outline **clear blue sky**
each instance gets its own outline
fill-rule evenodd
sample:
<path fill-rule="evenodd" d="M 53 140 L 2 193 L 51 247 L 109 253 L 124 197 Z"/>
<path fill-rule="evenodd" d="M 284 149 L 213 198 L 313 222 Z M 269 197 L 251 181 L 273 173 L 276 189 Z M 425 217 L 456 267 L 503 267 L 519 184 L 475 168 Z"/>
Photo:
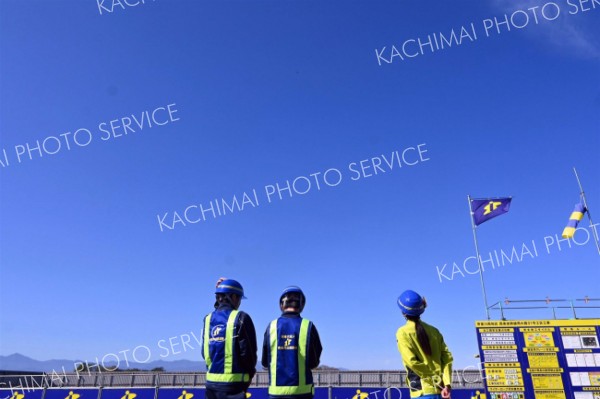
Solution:
<path fill-rule="evenodd" d="M 544 237 L 560 235 L 578 198 L 578 187 L 571 167 L 577 166 L 593 215 L 600 222 L 600 4 L 555 0 L 561 12 L 553 22 L 539 15 L 514 13 L 514 25 L 509 33 L 505 25 L 485 29 L 493 20 L 546 2 L 444 1 L 147 1 L 131 6 L 96 1 L 2 0 L 0 4 L 0 355 L 18 352 L 44 361 L 51 358 L 91 359 L 143 345 L 150 348 L 153 360 L 167 354 L 158 341 L 200 331 L 203 316 L 212 309 L 214 283 L 220 275 L 238 279 L 245 287 L 248 299 L 241 307 L 254 318 L 260 345 L 266 324 L 277 315 L 280 290 L 293 283 L 305 289 L 308 300 L 304 314 L 319 328 L 325 350 L 321 362 L 353 369 L 401 369 L 394 333 L 403 321 L 395 299 L 404 289 L 413 288 L 428 297 L 429 307 L 423 318 L 443 331 L 457 367 L 472 366 L 477 351 L 474 322 L 486 318 L 478 276 L 455 273 L 452 280 L 441 277 L 435 267 L 452 276 L 452 261 L 460 265 L 475 252 L 467 205 L 467 194 L 477 197 L 513 195 L 510 213 L 480 225 L 478 233 L 482 255 L 535 243 L 537 254 L 484 273 L 490 303 L 509 297 L 516 299 L 599 297 L 600 258 L 592 240 L 560 251 L 555 244 L 546 249 Z M 175 211 L 257 189 L 258 206 L 193 224 L 177 223 L 172 230 L 162 228 L 157 219 L 164 215 L 171 228 Z M 268 203 L 265 187 L 336 167 L 343 181 L 338 185 Z M 349 169 L 352 163 L 422 144 L 428 160 L 361 179 Z M 477 38 L 464 36 L 459 45 L 379 64 L 376 52 L 390 61 L 392 45 L 414 53 L 417 38 L 474 28 Z M 170 349 L 165 360 L 202 358 L 199 350 Z M 87 128 L 92 141 L 84 147 L 73 144 L 72 133 Z M 51 155 L 26 152 L 44 140 Z M 149 128 L 146 111 L 164 125 Z M 547 5 L 545 17 L 555 18 L 556 9 Z M 525 317 L 549 316 L 549 312 L 524 314 Z M 124 136 L 123 116 L 132 124 Z M 77 140 L 88 141 L 85 130 L 79 132 Z M 415 151 L 406 152 L 408 161 L 414 162 Z"/>

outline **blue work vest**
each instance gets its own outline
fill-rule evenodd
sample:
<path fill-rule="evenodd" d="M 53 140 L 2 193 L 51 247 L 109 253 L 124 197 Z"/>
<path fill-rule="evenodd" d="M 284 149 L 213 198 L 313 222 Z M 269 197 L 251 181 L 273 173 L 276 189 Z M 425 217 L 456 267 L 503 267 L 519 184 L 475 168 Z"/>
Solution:
<path fill-rule="evenodd" d="M 226 309 L 224 310 L 217 310 L 207 316 L 204 321 L 203 352 L 207 367 L 206 381 L 211 382 L 226 383 L 245 382 L 249 382 L 249 374 L 242 372 L 237 361 L 237 355 L 234 343 L 234 331 L 238 328 L 239 314 L 238 310 Z"/>
<path fill-rule="evenodd" d="M 269 328 L 270 357 L 269 372 L 269 383 L 268 394 L 274 396 L 282 396 L 314 394 L 313 380 L 311 371 L 308 367 L 308 353 L 311 325 L 309 320 L 298 317 L 282 317 L 271 322 Z"/>

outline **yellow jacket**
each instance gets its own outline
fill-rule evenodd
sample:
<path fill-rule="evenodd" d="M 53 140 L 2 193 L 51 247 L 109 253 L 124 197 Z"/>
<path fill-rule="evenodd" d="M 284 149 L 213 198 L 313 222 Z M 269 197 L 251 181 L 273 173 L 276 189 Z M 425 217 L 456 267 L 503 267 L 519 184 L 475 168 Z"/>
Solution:
<path fill-rule="evenodd" d="M 451 384 L 452 368 L 453 357 L 445 343 L 442 335 L 436 328 L 427 324 L 422 321 L 418 321 L 426 330 L 432 350 L 432 356 L 427 356 L 420 346 L 417 338 L 415 322 L 408 320 L 406 324 L 398 329 L 396 334 L 398 349 L 402 357 L 403 362 L 408 372 L 407 383 L 409 385 L 411 398 L 440 393 L 443 386 Z"/>

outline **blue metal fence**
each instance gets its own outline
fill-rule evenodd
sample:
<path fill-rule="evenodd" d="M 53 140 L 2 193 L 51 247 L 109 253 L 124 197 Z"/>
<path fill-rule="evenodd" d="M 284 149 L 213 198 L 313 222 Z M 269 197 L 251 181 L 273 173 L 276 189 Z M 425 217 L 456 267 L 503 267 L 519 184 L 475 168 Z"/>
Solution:
<path fill-rule="evenodd" d="M 128 373 L 99 373 L 76 373 L 21 375 L 0 375 L 0 399 L 204 399 L 205 373 L 150 373 L 146 372 Z M 315 387 L 315 399 L 410 399 L 409 391 L 405 382 L 406 373 L 402 371 L 315 371 L 314 375 Z M 456 370 L 453 375 L 453 399 L 469 399 L 478 391 L 483 391 L 481 375 L 478 370 Z M 248 399 L 267 399 L 268 372 L 258 372 L 253 380 Z"/>

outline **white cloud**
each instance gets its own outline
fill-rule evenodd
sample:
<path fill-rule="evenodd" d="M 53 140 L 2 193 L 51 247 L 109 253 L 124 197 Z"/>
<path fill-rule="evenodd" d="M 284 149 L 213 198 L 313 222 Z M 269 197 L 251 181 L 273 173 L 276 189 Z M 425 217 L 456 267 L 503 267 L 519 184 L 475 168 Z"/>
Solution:
<path fill-rule="evenodd" d="M 541 41 L 553 49 L 556 49 L 582 58 L 600 60 L 600 36 L 597 28 L 600 8 L 593 9 L 589 5 L 589 11 L 584 11 L 580 8 L 576 8 L 567 4 L 566 0 L 554 2 L 560 6 L 561 14 L 556 20 L 550 21 L 540 18 L 539 26 L 532 22 L 523 30 L 535 40 Z M 549 1 L 529 0 L 493 0 L 494 8 L 503 13 L 510 14 L 517 10 L 527 11 L 533 19 L 532 11 L 527 10 L 538 5 L 537 11 L 539 15 L 542 6 Z M 579 6 L 579 2 L 574 1 L 570 3 Z"/>

